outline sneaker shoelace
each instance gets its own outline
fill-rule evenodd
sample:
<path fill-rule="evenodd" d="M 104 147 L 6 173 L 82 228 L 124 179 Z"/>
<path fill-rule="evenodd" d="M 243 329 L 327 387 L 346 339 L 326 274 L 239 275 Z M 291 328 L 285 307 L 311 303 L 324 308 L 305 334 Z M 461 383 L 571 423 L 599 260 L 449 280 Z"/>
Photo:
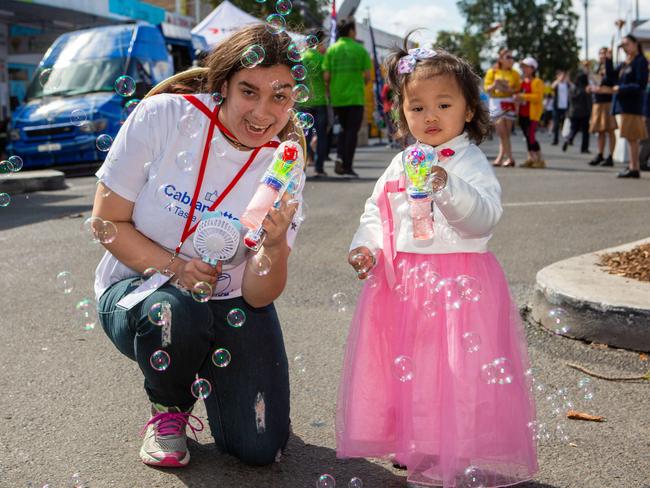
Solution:
<path fill-rule="evenodd" d="M 140 433 L 141 437 L 145 433 L 149 425 L 153 425 L 157 436 L 179 436 L 184 433 L 185 426 L 189 426 L 196 440 L 197 439 L 196 432 L 202 431 L 204 426 L 201 420 L 195 416 L 184 412 L 160 412 L 152 417 L 143 427 Z M 199 424 L 196 426 L 192 425 L 191 421 L 193 419 Z"/>

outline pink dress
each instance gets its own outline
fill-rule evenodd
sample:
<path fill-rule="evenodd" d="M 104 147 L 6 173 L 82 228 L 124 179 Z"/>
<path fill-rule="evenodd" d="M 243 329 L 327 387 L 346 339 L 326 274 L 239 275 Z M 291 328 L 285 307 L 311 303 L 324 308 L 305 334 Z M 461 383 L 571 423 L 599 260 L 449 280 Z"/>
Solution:
<path fill-rule="evenodd" d="M 350 328 L 338 401 L 336 428 L 338 457 L 375 457 L 391 459 L 408 467 L 409 481 L 427 486 L 462 487 L 469 486 L 492 487 L 507 486 L 531 479 L 538 469 L 534 433 L 530 427 L 535 418 L 526 345 L 518 311 L 512 299 L 502 268 L 492 253 L 424 254 L 393 252 L 392 215 L 386 199 L 380 198 L 379 204 L 383 225 L 384 247 L 371 276 L 364 284 Z M 390 191 L 404 191 L 398 181 L 387 181 L 383 197 Z"/>

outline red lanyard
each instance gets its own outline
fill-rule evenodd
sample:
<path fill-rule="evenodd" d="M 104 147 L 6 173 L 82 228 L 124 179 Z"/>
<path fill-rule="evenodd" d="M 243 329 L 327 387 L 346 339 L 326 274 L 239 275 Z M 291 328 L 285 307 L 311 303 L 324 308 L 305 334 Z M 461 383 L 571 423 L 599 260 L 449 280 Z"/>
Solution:
<path fill-rule="evenodd" d="M 191 225 L 205 173 L 210 149 L 210 145 L 214 131 L 215 125 L 225 134 L 232 139 L 237 140 L 223 125 L 218 119 L 219 105 L 215 106 L 214 110 L 210 111 L 202 102 L 192 95 L 184 95 L 182 96 L 209 117 L 210 123 L 206 140 L 204 146 L 202 159 L 189 213 L 185 225 L 180 241 L 175 251 L 175 255 L 179 254 L 182 246 L 188 237 L 194 233 L 199 223 Z M 259 147 L 255 148 L 245 164 L 242 166 L 233 179 L 226 187 L 213 204 L 209 207 L 209 211 L 214 211 L 236 185 L 252 163 L 261 149 L 265 147 L 279 147 L 278 141 L 270 141 Z"/>

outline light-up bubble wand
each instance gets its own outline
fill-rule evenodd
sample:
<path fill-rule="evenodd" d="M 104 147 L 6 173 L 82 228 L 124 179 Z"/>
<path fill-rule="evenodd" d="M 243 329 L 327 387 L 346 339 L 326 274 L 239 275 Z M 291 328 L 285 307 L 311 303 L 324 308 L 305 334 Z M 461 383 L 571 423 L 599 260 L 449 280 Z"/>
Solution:
<path fill-rule="evenodd" d="M 432 169 L 437 163 L 437 153 L 432 146 L 418 142 L 405 148 L 402 154 L 402 160 L 407 182 L 406 189 L 413 229 L 413 238 L 419 240 L 427 240 L 433 238 L 434 232 L 433 220 L 431 215 L 432 211 Z"/>

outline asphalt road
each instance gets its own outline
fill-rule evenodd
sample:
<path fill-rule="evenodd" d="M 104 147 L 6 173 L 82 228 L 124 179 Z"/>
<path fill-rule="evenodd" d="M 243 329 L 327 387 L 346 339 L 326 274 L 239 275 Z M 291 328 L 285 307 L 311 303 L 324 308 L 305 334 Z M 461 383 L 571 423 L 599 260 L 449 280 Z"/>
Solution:
<path fill-rule="evenodd" d="M 14 196 L 10 205 L 0 209 L 0 280 L 0 488 L 49 485 L 53 488 L 69 487 L 71 474 L 78 472 L 90 487 L 314 487 L 319 474 L 330 473 L 337 479 L 337 487 L 346 487 L 353 475 L 362 479 L 365 487 L 404 487 L 404 475 L 383 462 L 335 459 L 333 422 L 337 384 L 351 311 L 338 312 L 331 303 L 331 295 L 342 291 L 352 306 L 360 287 L 345 258 L 364 201 L 393 152 L 382 147 L 365 147 L 358 150 L 356 168 L 362 177 L 358 181 L 329 180 L 307 182 L 308 215 L 291 256 L 289 285 L 277 303 L 292 369 L 292 418 L 294 434 L 282 462 L 266 468 L 249 468 L 231 457 L 218 454 L 207 431 L 191 443 L 192 463 L 185 470 L 156 470 L 140 464 L 137 453 L 141 442 L 137 433 L 149 416 L 139 368 L 113 349 L 100 327 L 84 332 L 75 304 L 84 297 L 91 298 L 94 267 L 103 251 L 85 240 L 78 228 L 89 214 L 95 185 L 92 177 L 70 178 L 68 190 Z M 569 360 L 609 375 L 642 375 L 650 366 L 638 353 L 592 345 L 549 334 L 526 320 L 526 329 L 536 381 L 544 386 L 537 393 L 539 419 L 552 435 L 539 443 L 540 472 L 528 488 L 635 488 L 650 487 L 650 384 L 612 382 L 592 379 L 589 387 L 594 399 L 586 400 L 576 384 L 583 375 L 565 365 Z M 503 265 L 524 318 L 537 270 L 557 260 L 650 236 L 650 174 L 633 181 L 614 179 L 617 169 L 588 167 L 584 156 L 550 147 L 546 136 L 541 136 L 549 168 L 541 170 L 498 168 L 506 211 L 490 246 Z M 563 388 L 577 408 L 608 418 L 602 423 L 566 420 L 555 414 L 548 396 Z M 75 289 L 67 296 L 55 288 L 55 276 L 64 269 L 72 274 Z M 495 155 L 494 141 L 483 144 L 487 155 Z M 523 161 L 522 142 L 516 137 L 517 159 Z M 561 439 L 554 433 L 560 424 L 569 438 Z M 194 412 L 204 418 L 202 404 Z"/>

